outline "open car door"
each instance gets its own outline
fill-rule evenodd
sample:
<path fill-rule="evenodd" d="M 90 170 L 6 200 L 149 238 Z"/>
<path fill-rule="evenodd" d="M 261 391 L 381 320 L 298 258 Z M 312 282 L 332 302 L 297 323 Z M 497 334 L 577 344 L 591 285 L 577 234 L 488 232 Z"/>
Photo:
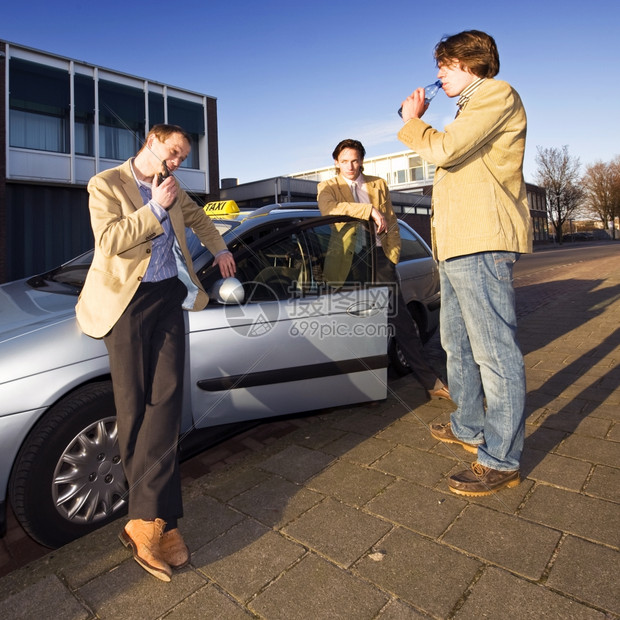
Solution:
<path fill-rule="evenodd" d="M 318 217 L 281 222 L 267 230 L 253 230 L 246 238 L 240 237 L 231 246 L 237 265 L 237 277 L 243 287 L 243 303 L 222 304 L 214 300 L 201 312 L 189 313 L 189 377 L 194 426 L 198 428 L 387 398 L 388 288 L 373 286 L 374 245 L 369 223 L 344 217 Z"/>

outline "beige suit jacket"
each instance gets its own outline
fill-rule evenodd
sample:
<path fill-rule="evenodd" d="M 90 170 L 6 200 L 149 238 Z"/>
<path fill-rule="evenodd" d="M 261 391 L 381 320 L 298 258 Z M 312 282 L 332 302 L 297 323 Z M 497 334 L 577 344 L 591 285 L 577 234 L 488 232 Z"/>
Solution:
<path fill-rule="evenodd" d="M 110 331 L 133 297 L 145 274 L 151 257 L 152 239 L 163 233 L 163 228 L 149 206 L 144 205 L 128 160 L 118 167 L 102 172 L 91 179 L 88 185 L 90 217 L 95 240 L 94 257 L 76 307 L 77 320 L 83 332 L 95 338 L 101 338 Z M 208 297 L 198 280 L 193 268 L 185 237 L 185 226 L 192 228 L 202 242 L 214 255 L 227 246 L 210 219 L 183 190 L 179 189 L 177 199 L 167 212 L 192 283 L 196 288 L 192 310 L 201 310 L 208 302 Z"/>
<path fill-rule="evenodd" d="M 522 169 L 526 134 L 526 114 L 519 95 L 508 83 L 488 78 L 481 84 L 457 118 L 440 133 L 421 119 L 410 119 L 397 134 L 400 140 L 427 161 L 437 166 L 433 188 L 433 208 L 432 233 L 435 256 L 439 260 L 485 251 L 512 251 L 522 253 L 532 252 L 532 227 Z"/>
<path fill-rule="evenodd" d="M 364 203 L 354 202 L 349 185 L 341 176 L 339 175 L 320 183 L 317 188 L 319 209 L 323 215 L 346 215 L 360 219 L 369 220 L 373 205 L 385 217 L 387 230 L 379 236 L 384 253 L 391 262 L 398 263 L 401 246 L 401 242 L 396 215 L 395 215 L 386 181 L 379 177 L 363 175 L 364 187 L 372 203 Z"/>

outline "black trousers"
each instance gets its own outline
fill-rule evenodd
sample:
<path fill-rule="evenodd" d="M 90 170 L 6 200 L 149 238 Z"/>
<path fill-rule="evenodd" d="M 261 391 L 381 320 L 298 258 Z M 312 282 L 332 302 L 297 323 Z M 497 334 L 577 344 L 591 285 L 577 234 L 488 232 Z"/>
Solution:
<path fill-rule="evenodd" d="M 128 306 L 114 327 L 104 338 L 109 355 L 117 419 L 119 448 L 125 473 L 129 484 L 129 518 L 150 520 L 161 518 L 167 522 L 167 529 L 174 529 L 183 513 L 178 455 L 178 442 L 182 409 L 185 344 L 182 303 L 187 293 L 185 286 L 176 277 L 155 283 L 142 283 Z"/>
<path fill-rule="evenodd" d="M 435 386 L 438 376 L 431 366 L 426 362 L 422 343 L 415 323 L 405 303 L 398 281 L 395 265 L 387 258 L 382 250 L 378 249 L 378 257 L 376 275 L 377 283 L 389 285 L 391 289 L 390 302 L 389 323 L 392 327 L 395 338 L 413 373 L 421 384 L 427 390 L 432 390 Z"/>

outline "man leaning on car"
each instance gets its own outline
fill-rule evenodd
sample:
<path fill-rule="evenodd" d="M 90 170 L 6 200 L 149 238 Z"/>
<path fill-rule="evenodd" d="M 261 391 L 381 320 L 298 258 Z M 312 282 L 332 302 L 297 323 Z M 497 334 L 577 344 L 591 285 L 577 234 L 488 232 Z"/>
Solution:
<path fill-rule="evenodd" d="M 365 149 L 360 141 L 352 139 L 344 139 L 336 146 L 332 154 L 338 174 L 334 177 L 318 184 L 318 204 L 322 215 L 345 215 L 374 222 L 376 231 L 376 242 L 380 249 L 377 253 L 376 281 L 391 286 L 390 322 L 395 330 L 394 336 L 412 371 L 431 398 L 450 399 L 448 388 L 425 361 L 423 347 L 414 322 L 407 308 L 399 287 L 396 269 L 400 254 L 401 242 L 396 215 L 393 210 L 387 183 L 382 178 L 363 175 L 363 164 Z"/>
<path fill-rule="evenodd" d="M 234 276 L 235 262 L 224 241 L 210 219 L 181 188 L 172 174 L 190 153 L 190 138 L 179 126 L 159 124 L 151 129 L 141 150 L 132 158 L 117 167 L 100 173 L 91 179 L 88 186 L 90 216 L 95 242 L 94 257 L 76 308 L 78 322 L 84 334 L 104 340 L 109 356 L 116 411 L 120 451 L 129 489 L 129 521 L 120 535 L 121 542 L 132 549 L 134 558 L 144 569 L 162 581 L 170 581 L 173 568 L 184 567 L 189 561 L 189 551 L 178 529 L 178 519 L 183 515 L 177 444 L 181 420 L 185 350 L 183 309 L 202 310 L 209 299 L 194 273 L 185 238 L 185 226 L 190 227 L 213 255 L 223 277 Z"/>

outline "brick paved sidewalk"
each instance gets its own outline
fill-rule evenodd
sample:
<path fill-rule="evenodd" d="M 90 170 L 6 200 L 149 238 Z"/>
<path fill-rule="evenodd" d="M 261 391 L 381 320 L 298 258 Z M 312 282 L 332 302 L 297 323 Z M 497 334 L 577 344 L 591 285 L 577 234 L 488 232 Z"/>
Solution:
<path fill-rule="evenodd" d="M 548 298 L 520 321 L 520 337 L 526 360 L 528 385 L 527 437 L 520 486 L 486 498 L 466 498 L 449 493 L 445 478 L 471 460 L 473 455 L 433 440 L 426 426 L 432 421 L 447 421 L 452 404 L 426 400 L 423 390 L 408 376 L 390 383 L 392 392 L 385 402 L 334 410 L 300 420 L 298 428 L 218 472 L 197 479 L 185 489 L 186 517 L 180 524 L 192 552 L 191 566 L 175 574 L 170 584 L 161 583 L 144 572 L 117 541 L 118 522 L 50 554 L 0 580 L 0 618 L 61 617 L 65 619 L 112 618 L 218 618 L 401 620 L 412 618 L 620 618 L 620 422 L 620 260 L 602 261 L 596 274 L 577 273 L 558 297 Z"/>

